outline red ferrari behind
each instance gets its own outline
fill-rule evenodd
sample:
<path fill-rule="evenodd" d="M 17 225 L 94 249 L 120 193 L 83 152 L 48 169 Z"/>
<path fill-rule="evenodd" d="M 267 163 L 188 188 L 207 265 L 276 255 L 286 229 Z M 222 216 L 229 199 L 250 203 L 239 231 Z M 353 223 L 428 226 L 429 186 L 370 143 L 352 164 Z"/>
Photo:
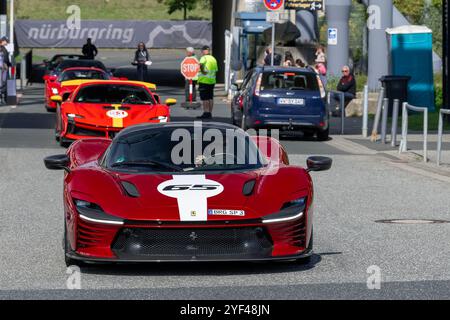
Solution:
<path fill-rule="evenodd" d="M 124 78 L 115 78 L 109 73 L 104 70 L 99 68 L 89 67 L 74 67 L 66 69 L 59 75 L 46 75 L 43 77 L 45 84 L 45 104 L 47 111 L 51 112 L 56 111 L 57 103 L 51 100 L 51 97 L 57 95 L 63 95 L 62 87 L 62 83 L 69 81 L 78 80 L 128 80 Z M 70 91 L 74 89 L 66 86 L 64 91 Z"/>
<path fill-rule="evenodd" d="M 313 241 L 313 184 L 309 172 L 328 170 L 333 162 L 329 157 L 310 157 L 307 162 L 307 169 L 289 164 L 288 156 L 277 140 L 266 137 L 252 137 L 237 127 L 225 124 L 180 122 L 156 125 L 138 125 L 123 130 L 112 140 L 96 138 L 77 141 L 68 149 L 67 154 L 49 157 L 44 160 L 46 167 L 53 170 L 65 170 L 63 199 L 65 223 L 64 238 L 65 259 L 68 265 L 90 262 L 213 261 L 308 260 L 312 253 Z"/>
<path fill-rule="evenodd" d="M 111 138 L 124 128 L 141 123 L 164 123 L 170 121 L 170 106 L 176 104 L 176 99 L 167 99 L 165 104 L 161 104 L 159 96 L 152 92 L 157 87 L 153 84 L 143 82 L 112 80 L 105 81 L 99 80 L 74 80 L 61 83 L 63 95 L 52 96 L 52 100 L 58 103 L 56 115 L 55 136 L 62 146 L 66 146 L 75 140 L 86 138 L 99 137 Z M 65 91 L 70 88 L 74 91 Z"/>

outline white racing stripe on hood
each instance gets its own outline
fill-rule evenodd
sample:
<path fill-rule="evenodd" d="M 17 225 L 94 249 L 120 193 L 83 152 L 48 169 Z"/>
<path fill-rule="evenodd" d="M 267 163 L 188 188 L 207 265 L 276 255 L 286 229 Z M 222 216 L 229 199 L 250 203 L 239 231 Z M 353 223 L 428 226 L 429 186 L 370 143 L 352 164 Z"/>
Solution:
<path fill-rule="evenodd" d="M 224 188 L 221 184 L 215 181 L 206 179 L 206 175 L 174 175 L 172 180 L 166 181 L 160 184 L 157 188 L 160 193 L 169 197 L 176 198 L 178 203 L 180 217 L 180 221 L 207 221 L 208 198 L 215 196 L 223 192 Z"/>

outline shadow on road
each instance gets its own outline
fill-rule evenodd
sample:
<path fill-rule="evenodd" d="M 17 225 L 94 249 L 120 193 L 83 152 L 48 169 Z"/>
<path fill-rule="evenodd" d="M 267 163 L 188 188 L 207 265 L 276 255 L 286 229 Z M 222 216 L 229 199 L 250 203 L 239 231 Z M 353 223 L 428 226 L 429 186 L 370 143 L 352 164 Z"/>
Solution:
<path fill-rule="evenodd" d="M 160 276 L 183 275 L 208 275 L 212 276 L 229 275 L 273 274 L 280 273 L 306 271 L 314 268 L 322 259 L 321 254 L 313 254 L 311 260 L 308 264 L 304 264 L 300 261 L 247 262 L 222 262 L 218 263 L 214 262 L 205 262 L 165 263 L 153 263 L 131 264 L 89 264 L 82 267 L 82 272 L 87 274 L 125 276 Z M 343 254 L 340 252 L 334 253 L 327 253 L 323 255 L 336 254 Z"/>

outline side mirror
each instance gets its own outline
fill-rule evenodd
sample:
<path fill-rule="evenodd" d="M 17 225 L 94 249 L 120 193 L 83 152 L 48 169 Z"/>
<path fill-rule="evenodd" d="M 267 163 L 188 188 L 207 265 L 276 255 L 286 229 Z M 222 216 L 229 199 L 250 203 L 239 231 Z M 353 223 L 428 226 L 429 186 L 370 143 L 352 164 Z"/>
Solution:
<path fill-rule="evenodd" d="M 68 166 L 69 168 L 70 162 L 70 161 L 69 157 L 65 154 L 61 155 L 57 155 L 48 157 L 44 159 L 44 163 L 46 168 L 50 170 L 64 170 L 69 171 Z"/>
<path fill-rule="evenodd" d="M 165 103 L 167 106 L 172 106 L 177 104 L 177 100 L 175 99 L 170 98 L 166 100 Z"/>
<path fill-rule="evenodd" d="M 50 97 L 51 101 L 55 102 L 60 103 L 64 100 L 63 99 L 60 95 L 54 95 Z"/>
<path fill-rule="evenodd" d="M 332 159 L 327 157 L 315 156 L 313 157 L 309 157 L 307 160 L 307 171 L 309 172 L 316 171 L 324 171 L 329 170 L 332 166 Z"/>

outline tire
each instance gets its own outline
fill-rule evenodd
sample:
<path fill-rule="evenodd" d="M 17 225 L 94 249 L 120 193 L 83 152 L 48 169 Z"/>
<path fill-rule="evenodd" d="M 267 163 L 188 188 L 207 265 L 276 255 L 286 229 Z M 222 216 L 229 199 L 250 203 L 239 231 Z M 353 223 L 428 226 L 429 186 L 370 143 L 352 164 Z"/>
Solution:
<path fill-rule="evenodd" d="M 55 113 L 56 111 L 56 109 L 52 108 L 50 108 L 47 106 L 45 107 L 47 112 L 51 113 Z"/>
<path fill-rule="evenodd" d="M 317 137 L 318 141 L 327 141 L 329 138 L 329 128 L 326 128 L 328 129 L 321 131 L 323 130 L 319 130 L 317 133 Z"/>
<path fill-rule="evenodd" d="M 236 120 L 235 117 L 235 113 L 232 105 L 231 110 L 231 120 L 233 125 L 236 126 L 238 125 Z"/>
<path fill-rule="evenodd" d="M 67 256 L 67 254 L 69 251 L 69 245 L 67 239 L 67 229 L 65 221 L 64 224 L 64 235 L 63 239 L 64 251 L 64 255 L 66 267 L 75 266 L 81 267 L 85 264 L 82 261 L 73 259 Z"/>

